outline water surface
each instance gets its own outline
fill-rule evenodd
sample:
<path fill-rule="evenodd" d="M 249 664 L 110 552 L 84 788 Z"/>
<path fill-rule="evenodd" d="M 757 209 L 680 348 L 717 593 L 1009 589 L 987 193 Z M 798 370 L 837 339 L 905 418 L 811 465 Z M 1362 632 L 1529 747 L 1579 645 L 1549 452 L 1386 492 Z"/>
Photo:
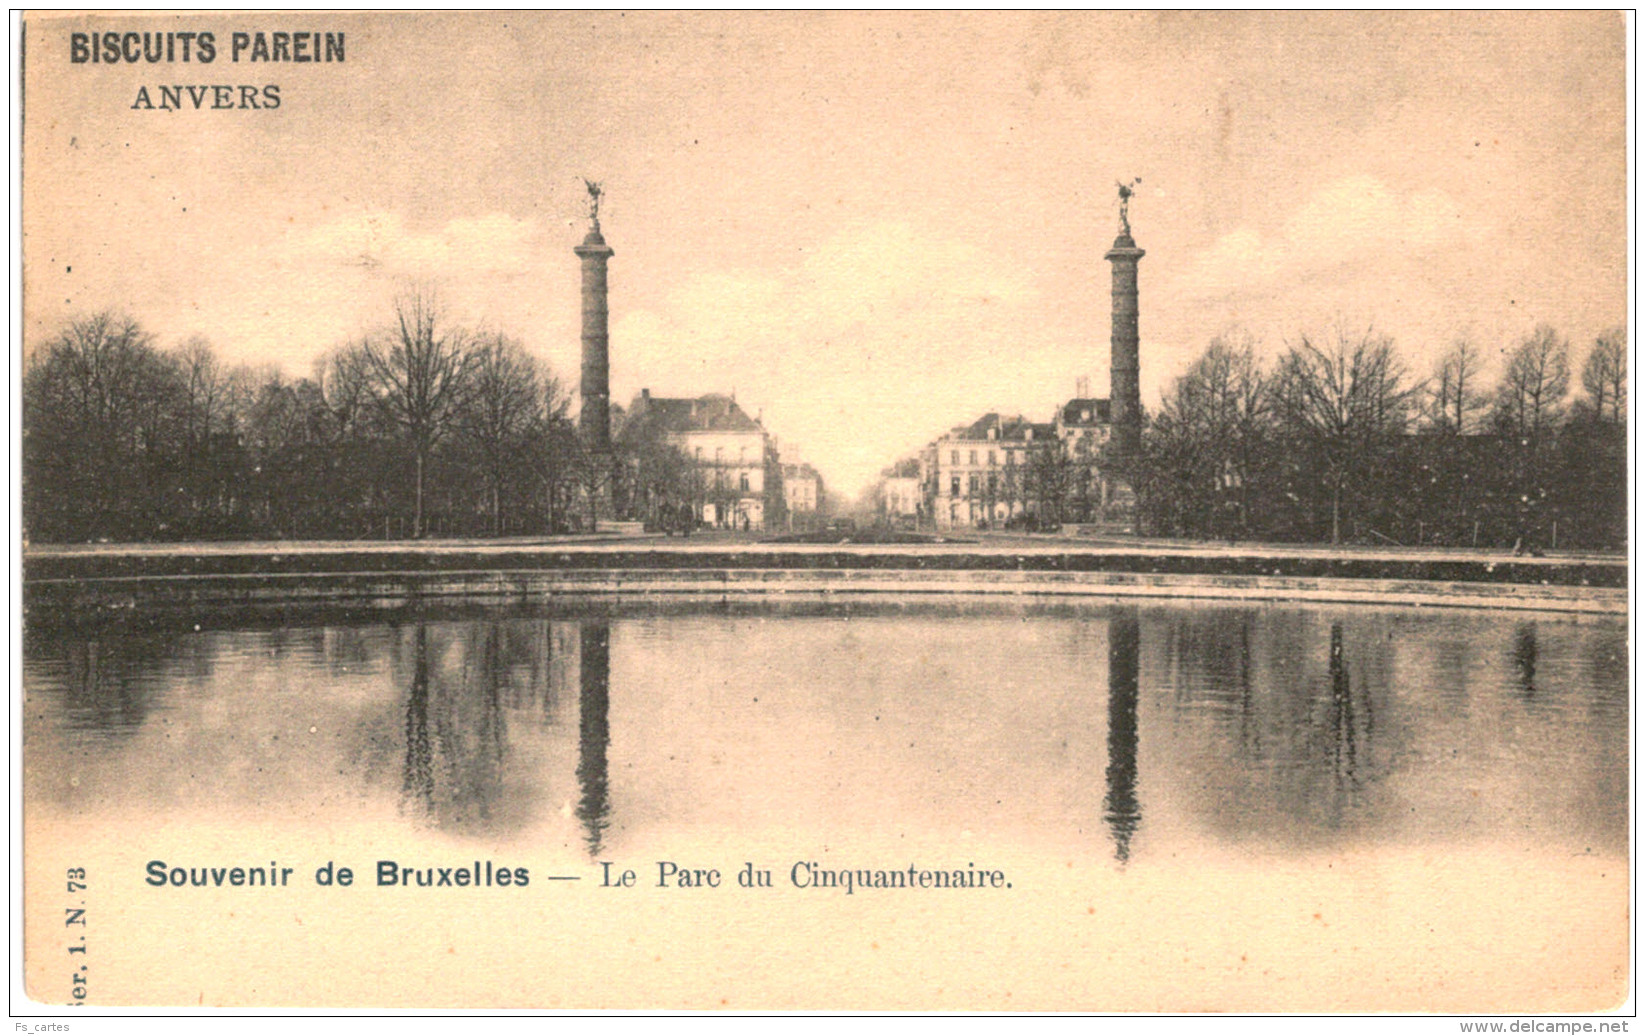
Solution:
<path fill-rule="evenodd" d="M 575 864 L 611 854 L 655 856 L 682 837 L 720 833 L 839 846 L 946 845 L 957 838 L 1142 867 L 1157 858 L 1306 852 L 1378 845 L 1524 846 L 1543 851 L 1625 855 L 1627 840 L 1627 638 L 1622 620 L 1342 607 L 903 605 L 842 606 L 428 612 L 235 628 L 30 632 L 25 648 L 25 794 L 32 815 L 383 824 L 415 843 L 482 841 Z"/>

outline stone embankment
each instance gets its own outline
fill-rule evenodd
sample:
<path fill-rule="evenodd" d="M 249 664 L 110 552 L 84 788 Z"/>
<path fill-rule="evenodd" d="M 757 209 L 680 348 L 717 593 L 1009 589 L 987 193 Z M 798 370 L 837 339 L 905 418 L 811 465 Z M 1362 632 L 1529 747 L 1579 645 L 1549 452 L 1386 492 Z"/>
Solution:
<path fill-rule="evenodd" d="M 27 549 L 24 556 L 24 608 L 31 623 L 159 609 L 312 605 L 394 606 L 434 600 L 550 601 L 560 596 L 945 595 L 1010 595 L 1047 598 L 1193 598 L 1219 600 L 1368 603 L 1626 614 L 1628 567 L 1623 558 L 1596 556 L 1529 558 L 1473 552 L 1334 550 L 1318 548 L 993 543 L 910 546 L 624 540 L 603 542 L 301 543 L 142 545 Z"/>

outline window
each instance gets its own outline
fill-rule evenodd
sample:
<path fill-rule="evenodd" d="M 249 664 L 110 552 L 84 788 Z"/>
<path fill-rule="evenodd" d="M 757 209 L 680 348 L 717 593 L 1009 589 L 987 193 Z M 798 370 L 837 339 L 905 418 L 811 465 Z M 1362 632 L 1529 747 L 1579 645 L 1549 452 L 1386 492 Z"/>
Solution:
<path fill-rule="evenodd" d="M 959 497 L 961 494 L 961 481 L 960 476 L 955 475 L 951 477 L 950 497 Z"/>
<path fill-rule="evenodd" d="M 958 466 L 960 462 L 960 455 L 958 450 L 953 450 L 951 453 L 951 464 L 954 466 Z"/>
<path fill-rule="evenodd" d="M 975 466 L 978 462 L 977 450 L 969 450 L 969 463 Z"/>
<path fill-rule="evenodd" d="M 998 487 L 997 475 L 991 472 L 987 478 L 988 495 L 993 496 L 997 493 Z"/>
<path fill-rule="evenodd" d="M 997 458 L 996 451 L 990 449 L 988 456 L 988 462 L 989 466 L 995 466 L 997 463 Z"/>
<path fill-rule="evenodd" d="M 1016 464 L 1016 451 L 1012 450 L 1008 450 L 1006 453 L 1006 467 L 1014 467 Z"/>
<path fill-rule="evenodd" d="M 748 491 L 750 486 L 749 475 L 747 471 L 741 472 L 739 477 L 740 485 L 739 489 L 745 492 Z"/>
<path fill-rule="evenodd" d="M 973 472 L 969 477 L 969 495 L 974 496 L 978 495 L 980 491 L 980 476 Z"/>

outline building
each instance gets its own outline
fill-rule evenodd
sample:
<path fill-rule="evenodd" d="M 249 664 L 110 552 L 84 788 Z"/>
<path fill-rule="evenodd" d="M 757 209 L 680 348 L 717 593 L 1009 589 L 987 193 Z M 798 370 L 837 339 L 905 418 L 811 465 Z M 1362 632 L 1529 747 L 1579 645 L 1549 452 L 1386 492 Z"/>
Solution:
<path fill-rule="evenodd" d="M 624 423 L 623 440 L 632 446 L 649 441 L 676 448 L 686 463 L 686 470 L 668 486 L 654 487 L 672 507 L 686 502 L 704 525 L 726 529 L 764 530 L 766 518 L 766 492 L 768 481 L 769 439 L 760 421 L 747 415 L 731 396 L 712 394 L 694 398 L 654 398 L 646 388 L 634 400 Z"/>
<path fill-rule="evenodd" d="M 793 518 L 802 519 L 814 515 L 821 510 L 823 489 L 820 475 L 809 463 L 783 463 L 782 468 L 782 482 L 788 514 Z"/>
<path fill-rule="evenodd" d="M 1081 378 L 1076 395 L 1056 408 L 1052 421 L 1040 424 L 1019 416 L 988 413 L 969 425 L 957 426 L 922 450 L 916 461 L 905 462 L 882 479 L 882 509 L 892 513 L 912 513 L 890 507 L 892 475 L 917 475 L 919 514 L 930 514 L 938 529 L 998 527 L 1019 522 L 1031 528 L 1049 524 L 1102 522 L 1131 501 L 1126 487 L 1111 475 L 1114 432 L 1110 400 L 1090 396 L 1086 382 Z"/>
<path fill-rule="evenodd" d="M 1078 394 L 1058 408 L 1053 422 L 1067 469 L 1060 521 L 1086 523 L 1103 521 L 1113 509 L 1129 506 L 1133 499 L 1127 486 L 1107 473 L 1104 462 L 1111 457 L 1114 439 L 1110 400 L 1088 396 L 1085 380 L 1081 378 Z"/>
<path fill-rule="evenodd" d="M 894 521 L 910 520 L 916 524 L 925 518 L 926 511 L 922 460 L 916 457 L 907 458 L 884 470 L 877 485 L 877 511 L 883 519 Z"/>
<path fill-rule="evenodd" d="M 1048 463 L 1058 438 L 1055 424 L 1031 422 L 1019 415 L 1006 417 L 990 412 L 968 426 L 957 426 L 925 450 L 923 495 L 932 501 L 931 512 L 938 528 L 986 528 L 1002 525 L 1015 517 L 1040 513 L 1053 471 Z"/>

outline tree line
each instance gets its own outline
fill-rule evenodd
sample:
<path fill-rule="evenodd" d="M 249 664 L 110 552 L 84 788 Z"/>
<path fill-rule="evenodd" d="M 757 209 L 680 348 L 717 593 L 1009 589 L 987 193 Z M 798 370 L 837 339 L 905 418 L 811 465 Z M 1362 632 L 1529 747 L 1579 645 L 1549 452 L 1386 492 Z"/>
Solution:
<path fill-rule="evenodd" d="M 1571 345 L 1545 324 L 1516 343 L 1496 384 L 1486 384 L 1484 354 L 1478 343 L 1460 337 L 1437 360 L 1429 377 L 1417 378 L 1405 365 L 1390 338 L 1371 329 L 1302 336 L 1268 369 L 1257 360 L 1255 341 L 1239 333 L 1218 337 L 1171 387 L 1146 427 L 1142 453 L 1129 471 L 1137 493 L 1137 517 L 1142 531 L 1162 535 L 1264 540 L 1513 547 L 1520 550 L 1625 547 L 1628 539 L 1626 334 L 1618 328 L 1592 342 L 1573 393 Z"/>
<path fill-rule="evenodd" d="M 25 363 L 23 386 L 23 514 L 26 536 L 41 541 L 315 537 L 383 538 L 560 532 L 588 526 L 597 498 L 608 515 L 669 523 L 700 514 L 717 489 L 660 431 L 613 408 L 615 453 L 597 457 L 584 448 L 568 415 L 571 396 L 553 372 L 505 334 L 472 332 L 451 321 L 430 294 L 411 292 L 397 299 L 385 326 L 320 358 L 309 376 L 290 379 L 275 367 L 228 366 L 198 337 L 166 350 L 131 317 L 107 311 L 70 321 Z M 1372 330 L 1304 335 L 1267 369 L 1248 335 L 1219 336 L 1172 386 L 1145 429 L 1141 455 L 1122 468 L 1102 449 L 1049 437 L 973 494 L 1049 525 L 1102 517 L 1096 470 L 1119 470 L 1135 489 L 1138 531 L 1158 535 L 1309 542 L 1620 548 L 1628 544 L 1626 333 L 1610 331 L 1591 344 L 1573 393 L 1570 345 L 1545 325 L 1517 344 L 1496 384 L 1486 385 L 1483 351 L 1469 339 L 1453 342 L 1426 379 L 1412 377 L 1389 338 Z M 774 524 L 783 514 L 781 465 L 766 457 L 766 519 Z"/>
<path fill-rule="evenodd" d="M 322 357 L 308 376 L 291 379 L 274 367 L 228 366 L 198 337 L 166 350 L 133 319 L 110 311 L 72 320 L 26 362 L 23 385 L 23 514 L 27 536 L 46 541 L 177 539 L 237 537 L 366 537 L 493 534 L 562 529 L 579 522 L 580 486 L 609 477 L 582 449 L 567 414 L 570 396 L 554 373 L 505 334 L 472 332 L 451 322 L 431 294 L 415 292 L 399 297 L 387 325 Z"/>

